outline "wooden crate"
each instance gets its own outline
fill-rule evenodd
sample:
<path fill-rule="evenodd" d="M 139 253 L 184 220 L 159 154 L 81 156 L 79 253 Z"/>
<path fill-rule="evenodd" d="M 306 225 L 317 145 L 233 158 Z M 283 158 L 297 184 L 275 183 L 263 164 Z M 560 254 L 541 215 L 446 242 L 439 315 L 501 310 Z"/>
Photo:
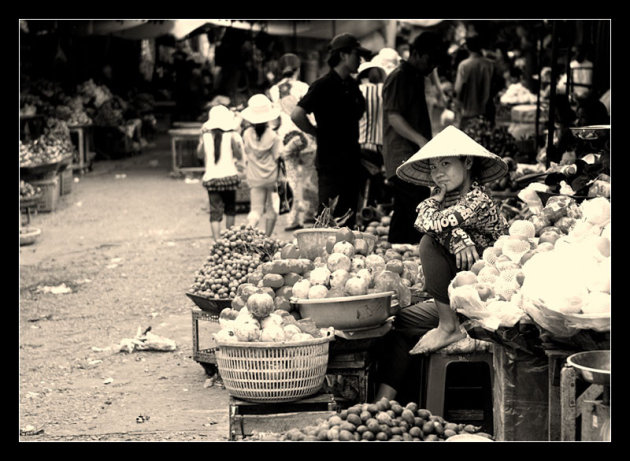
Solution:
<path fill-rule="evenodd" d="M 251 436 L 256 432 L 275 433 L 281 433 L 294 428 L 302 429 L 307 426 L 316 424 L 319 420 L 326 420 L 336 412 L 335 400 L 332 394 L 319 394 L 295 402 L 281 403 L 269 403 L 265 404 L 248 402 L 232 397 L 229 402 L 229 440 L 237 440 Z"/>
<path fill-rule="evenodd" d="M 71 167 L 69 167 L 60 172 L 59 176 L 60 180 L 60 195 L 66 195 L 71 193 L 74 179 L 73 175 L 73 171 Z"/>
<path fill-rule="evenodd" d="M 59 175 L 56 175 L 53 179 L 33 180 L 28 181 L 34 186 L 39 187 L 42 191 L 42 196 L 37 205 L 37 211 L 50 212 L 55 211 L 60 194 L 60 180 Z"/>

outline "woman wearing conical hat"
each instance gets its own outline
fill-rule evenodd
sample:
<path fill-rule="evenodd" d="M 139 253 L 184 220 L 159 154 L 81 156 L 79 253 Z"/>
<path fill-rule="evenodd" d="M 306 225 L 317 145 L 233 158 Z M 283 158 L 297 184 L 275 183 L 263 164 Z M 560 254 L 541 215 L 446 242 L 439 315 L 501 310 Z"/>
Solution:
<path fill-rule="evenodd" d="M 383 397 L 394 398 L 403 381 L 411 354 L 429 353 L 447 346 L 466 337 L 449 302 L 448 287 L 451 281 L 459 271 L 469 270 L 482 254 L 485 248 L 492 246 L 499 236 L 505 234 L 508 228 L 506 220 L 501 214 L 482 184 L 501 178 L 508 172 L 507 164 L 498 156 L 488 151 L 457 128 L 448 126 L 399 167 L 396 172 L 401 179 L 417 184 L 432 187 L 431 196 L 418 205 L 415 227 L 424 234 L 419 244 L 421 263 L 425 277 L 425 289 L 435 301 L 416 304 L 402 310 L 396 317 L 396 325 L 389 337 L 380 378 L 381 385 L 377 394 L 377 400 Z"/>

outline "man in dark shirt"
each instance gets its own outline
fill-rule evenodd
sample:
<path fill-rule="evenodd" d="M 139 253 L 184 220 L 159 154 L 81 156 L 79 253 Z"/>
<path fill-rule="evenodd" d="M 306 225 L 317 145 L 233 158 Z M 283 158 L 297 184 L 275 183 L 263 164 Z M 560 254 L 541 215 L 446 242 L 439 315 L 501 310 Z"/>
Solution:
<path fill-rule="evenodd" d="M 396 168 L 414 154 L 432 138 L 432 128 L 425 96 L 424 78 L 429 75 L 437 65 L 444 54 L 444 46 L 440 37 L 432 32 L 423 32 L 414 39 L 410 46 L 410 55 L 408 61 L 402 61 L 397 68 L 393 70 L 384 83 L 383 92 L 383 154 L 387 181 L 391 188 L 393 197 L 393 209 L 388 238 L 389 243 L 404 243 L 417 244 L 423 235 L 413 226 L 417 216 L 416 208 L 419 203 L 429 197 L 430 188 L 407 183 L 396 176 Z"/>
<path fill-rule="evenodd" d="M 292 120 L 302 130 L 315 136 L 317 141 L 317 150 L 315 164 L 318 176 L 318 214 L 322 211 L 324 206 L 329 206 L 329 199 L 339 198 L 335 210 L 331 210 L 334 217 L 342 216 L 350 209 L 352 213 L 344 225 L 354 227 L 360 192 L 360 167 L 359 122 L 365 109 L 365 100 L 356 81 L 350 74 L 357 73 L 361 56 L 369 57 L 372 52 L 362 47 L 353 35 L 345 33 L 333 38 L 329 45 L 329 53 L 328 64 L 331 70 L 326 74 L 312 83 L 307 93 L 298 103 L 291 115 Z M 314 113 L 316 128 L 307 118 L 308 113 Z"/>

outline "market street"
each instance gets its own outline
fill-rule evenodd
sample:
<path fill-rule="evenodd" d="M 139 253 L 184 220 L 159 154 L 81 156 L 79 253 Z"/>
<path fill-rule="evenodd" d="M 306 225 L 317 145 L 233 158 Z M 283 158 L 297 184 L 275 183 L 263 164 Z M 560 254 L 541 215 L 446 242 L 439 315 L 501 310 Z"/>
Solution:
<path fill-rule="evenodd" d="M 92 171 L 78 177 L 70 194 L 61 197 L 56 212 L 33 215 L 31 225 L 42 229 L 42 235 L 34 245 L 20 247 L 20 429 L 31 425 L 39 435 L 21 436 L 21 440 L 227 440 L 227 391 L 221 386 L 204 387 L 207 377 L 202 366 L 192 359 L 191 301 L 184 295 L 206 257 L 210 245 L 207 194 L 199 183 L 170 177 L 170 152 L 167 136 L 158 136 L 154 147 L 147 148 L 139 155 L 115 161 L 96 161 Z M 176 341 L 177 350 L 173 352 L 115 352 L 122 339 L 134 337 L 138 328 L 150 327 L 154 334 Z M 215 326 L 206 322 L 200 328 L 200 342 L 208 340 Z M 282 218 L 277 223 L 275 237 L 289 240 Z M 46 293 L 44 287 L 64 287 L 72 289 L 70 293 Z M 237 214 L 236 224 L 243 222 L 246 214 Z"/>

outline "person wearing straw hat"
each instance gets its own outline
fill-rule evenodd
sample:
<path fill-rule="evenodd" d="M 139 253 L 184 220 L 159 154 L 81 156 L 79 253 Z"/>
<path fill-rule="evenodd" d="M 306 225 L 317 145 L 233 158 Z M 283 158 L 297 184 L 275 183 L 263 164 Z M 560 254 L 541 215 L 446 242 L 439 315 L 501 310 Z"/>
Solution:
<path fill-rule="evenodd" d="M 274 105 L 264 94 L 256 94 L 249 98 L 246 108 L 241 111 L 241 117 L 252 125 L 243 130 L 244 149 L 247 162 L 245 170 L 247 182 L 250 188 L 250 211 L 247 218 L 247 224 L 255 228 L 262 218 L 265 217 L 265 235 L 270 236 L 273 232 L 279 211 L 280 201 L 277 190 L 278 172 L 279 174 L 278 161 L 284 149 L 294 149 L 295 140 L 284 146 L 278 134 L 271 128 L 270 123 L 276 121 L 280 115 L 280 109 Z"/>
<path fill-rule="evenodd" d="M 508 170 L 507 164 L 498 156 L 490 152 L 456 127 L 448 126 L 405 162 L 397 168 L 397 175 L 404 181 L 433 188 L 430 197 L 419 204 L 415 226 L 424 234 L 419 244 L 420 257 L 425 276 L 425 290 L 435 301 L 416 304 L 401 310 L 395 321 L 395 331 L 387 340 L 389 345 L 383 348 L 388 356 L 384 358 L 378 397 L 395 395 L 402 384 L 411 355 L 433 352 L 464 338 L 456 313 L 450 306 L 448 288 L 451 281 L 459 271 L 469 270 L 488 247 L 507 231 L 508 225 L 482 184 L 494 181 L 504 176 Z"/>
<path fill-rule="evenodd" d="M 200 138 L 197 150 L 198 156 L 204 160 L 205 170 L 202 180 L 202 184 L 208 192 L 210 211 L 210 223 L 212 236 L 215 240 L 219 238 L 221 222 L 225 214 L 226 229 L 231 227 L 235 224 L 236 206 L 236 191 L 240 185 L 239 170 L 244 169 L 239 162 L 243 160 L 243 141 L 240 134 L 236 130 L 239 122 L 231 111 L 223 105 L 216 105 L 210 109 L 207 122 L 202 125 Z"/>
<path fill-rule="evenodd" d="M 317 148 L 315 162 L 318 179 L 318 191 L 319 213 L 330 204 L 330 200 L 338 197 L 337 207 L 331 211 L 334 217 L 341 217 L 351 210 L 349 217 L 345 222 L 346 226 L 353 227 L 356 221 L 356 212 L 359 204 L 360 184 L 359 175 L 354 173 L 360 170 L 359 121 L 365 109 L 365 100 L 356 81 L 352 76 L 358 69 L 362 57 L 368 58 L 372 52 L 362 47 L 356 37 L 348 33 L 343 33 L 334 37 L 329 44 L 329 56 L 327 61 L 330 71 L 312 83 L 307 93 L 298 103 L 291 115 L 292 120 L 302 131 L 316 136 Z M 307 117 L 312 113 L 316 122 L 316 128 Z"/>

